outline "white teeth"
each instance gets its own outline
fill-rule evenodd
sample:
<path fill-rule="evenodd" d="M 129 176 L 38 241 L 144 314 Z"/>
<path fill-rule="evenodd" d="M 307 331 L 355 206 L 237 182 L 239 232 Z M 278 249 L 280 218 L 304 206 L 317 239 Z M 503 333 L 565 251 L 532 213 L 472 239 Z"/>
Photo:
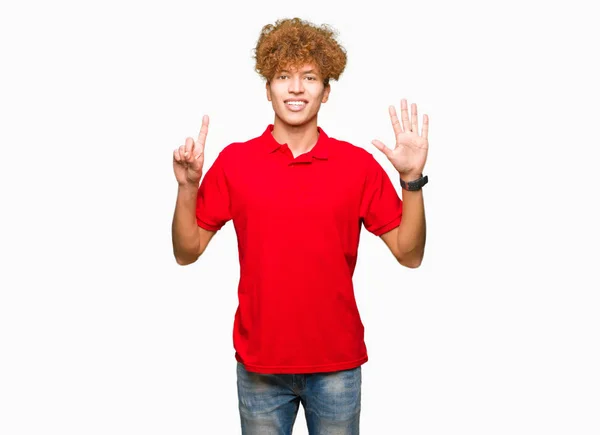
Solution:
<path fill-rule="evenodd" d="M 305 102 L 297 101 L 291 101 L 286 104 L 299 106 L 301 105 L 305 105 L 306 104 Z"/>

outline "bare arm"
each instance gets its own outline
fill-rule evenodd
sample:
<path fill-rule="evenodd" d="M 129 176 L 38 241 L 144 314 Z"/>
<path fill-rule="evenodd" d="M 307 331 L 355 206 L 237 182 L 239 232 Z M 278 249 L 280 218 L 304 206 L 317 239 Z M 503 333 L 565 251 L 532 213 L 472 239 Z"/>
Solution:
<path fill-rule="evenodd" d="M 406 267 L 413 268 L 418 268 L 423 260 L 426 237 L 426 224 L 422 189 L 418 191 L 403 191 L 403 210 L 401 224 L 397 227 L 388 232 L 384 233 L 379 237 L 384 241 L 399 263 Z"/>
<path fill-rule="evenodd" d="M 172 226 L 172 233 L 173 253 L 178 264 L 183 265 L 194 263 L 206 248 L 209 242 L 216 232 L 206 230 L 197 225 L 195 210 L 200 179 L 202 175 L 205 142 L 208 130 L 209 118 L 205 114 L 197 141 L 195 141 L 190 137 L 186 138 L 185 144 L 176 149 L 173 154 L 173 163 L 174 171 L 178 184 L 178 192 Z"/>
<path fill-rule="evenodd" d="M 177 199 L 172 226 L 172 231 L 173 253 L 178 264 L 183 265 L 194 263 L 205 250 L 208 244 L 216 232 L 207 230 L 197 225 L 195 211 L 198 190 L 198 186 L 190 185 L 179 185 Z"/>

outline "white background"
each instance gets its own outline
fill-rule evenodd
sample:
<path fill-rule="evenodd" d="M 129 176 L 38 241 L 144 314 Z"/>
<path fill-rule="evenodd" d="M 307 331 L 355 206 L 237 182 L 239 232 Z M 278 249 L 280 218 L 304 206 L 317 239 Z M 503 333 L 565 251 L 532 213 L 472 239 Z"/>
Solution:
<path fill-rule="evenodd" d="M 259 136 L 274 117 L 260 77 L 253 71 L 252 51 L 263 25 L 294 16 L 335 27 L 348 54 L 347 68 L 319 113 L 319 123 L 329 135 L 369 149 L 384 166 L 400 192 L 392 166 L 370 143 L 375 137 L 393 146 L 387 107 L 405 97 L 430 117 L 429 183 L 425 188 L 428 237 L 424 263 L 414 271 L 398 265 L 381 240 L 363 230 L 355 276 L 356 296 L 363 321 L 370 360 L 363 367 L 361 434 L 600 434 L 600 339 L 598 262 L 597 164 L 599 99 L 596 15 L 582 2 L 369 1 L 237 2 L 7 2 L 0 9 L 1 78 L 0 87 L 2 200 L 0 298 L 0 432 L 4 434 L 240 434 L 232 334 L 239 273 L 234 228 L 228 222 L 197 263 L 182 268 L 172 256 L 170 227 L 178 188 L 172 170 L 172 150 L 198 133 L 203 113 L 210 115 L 206 168 L 226 144 Z M 301 407 L 293 434 L 308 433 Z"/>

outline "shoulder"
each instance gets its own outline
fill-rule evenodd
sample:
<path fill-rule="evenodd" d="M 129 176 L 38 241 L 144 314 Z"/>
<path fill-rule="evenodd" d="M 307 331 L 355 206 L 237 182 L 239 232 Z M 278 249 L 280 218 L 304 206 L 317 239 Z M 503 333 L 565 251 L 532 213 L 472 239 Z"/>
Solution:
<path fill-rule="evenodd" d="M 361 183 L 374 184 L 379 184 L 382 178 L 390 178 L 390 175 L 382 164 L 375 155 L 368 150 L 360 146 L 355 145 L 347 141 L 336 139 L 330 137 L 330 153 L 332 160 L 336 162 L 336 166 L 353 169 L 349 174 L 345 168 L 347 180 L 350 177 L 354 178 Z M 373 145 L 374 152 L 380 152 L 374 147 Z"/>
<path fill-rule="evenodd" d="M 346 164 L 351 164 L 355 167 L 362 167 L 366 169 L 373 167 L 373 164 L 378 164 L 378 163 L 373 154 L 363 147 L 355 145 L 350 142 L 330 137 L 330 153 L 335 159 L 343 162 Z"/>
<path fill-rule="evenodd" d="M 243 141 L 229 143 L 218 153 L 217 160 L 219 160 L 221 164 L 228 165 L 235 164 L 235 162 L 244 160 L 250 156 L 255 154 L 260 149 L 261 145 L 260 136 Z"/>

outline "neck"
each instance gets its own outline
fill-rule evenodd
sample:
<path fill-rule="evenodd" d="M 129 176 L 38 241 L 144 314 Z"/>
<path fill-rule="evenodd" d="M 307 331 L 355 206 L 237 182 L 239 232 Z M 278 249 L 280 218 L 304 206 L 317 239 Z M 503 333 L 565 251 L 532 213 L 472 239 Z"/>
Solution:
<path fill-rule="evenodd" d="M 287 124 L 277 117 L 275 117 L 274 126 L 272 134 L 276 141 L 281 144 L 286 143 L 294 156 L 295 157 L 311 150 L 317 142 L 319 134 L 317 127 L 317 117 L 315 117 L 305 124 L 299 125 L 293 125 Z"/>

